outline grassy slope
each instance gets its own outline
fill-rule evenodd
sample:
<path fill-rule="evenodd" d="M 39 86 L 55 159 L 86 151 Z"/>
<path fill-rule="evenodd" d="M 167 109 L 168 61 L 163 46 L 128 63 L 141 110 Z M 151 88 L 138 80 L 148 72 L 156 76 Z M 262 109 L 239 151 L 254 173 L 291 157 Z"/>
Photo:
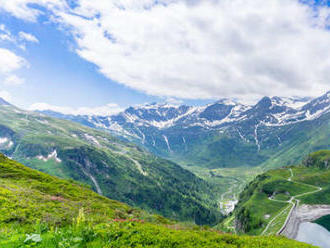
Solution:
<path fill-rule="evenodd" d="M 301 166 L 288 167 L 269 171 L 259 176 L 247 186 L 240 196 L 240 200 L 235 211 L 237 218 L 241 224 L 241 231 L 251 234 L 260 234 L 264 229 L 270 220 L 286 208 L 290 204 L 283 202 L 276 202 L 268 199 L 269 196 L 276 194 L 275 199 L 287 201 L 292 196 L 298 195 L 307 192 L 315 191 L 315 187 L 310 186 L 322 187 L 322 191 L 302 196 L 295 198 L 300 200 L 301 204 L 330 204 L 330 170 L 324 166 L 329 160 L 330 151 L 321 151 L 312 154 L 305 160 Z M 285 220 L 285 214 L 279 219 L 283 219 L 274 228 L 280 228 Z M 292 181 L 287 180 L 290 176 L 289 168 L 291 168 L 293 173 Z M 266 214 L 271 217 L 265 218 Z"/>
<path fill-rule="evenodd" d="M 258 237 L 238 236 L 227 234 L 220 234 L 212 229 L 207 230 L 196 226 L 186 226 L 171 222 L 159 216 L 152 216 L 119 202 L 100 196 L 87 188 L 70 181 L 59 179 L 31 169 L 6 158 L 0 154 L 0 247 L 12 248 L 23 247 L 71 247 L 160 247 L 280 247 L 312 247 L 308 245 L 278 237 Z"/>
<path fill-rule="evenodd" d="M 277 168 L 285 165 L 289 165 L 298 164 L 302 162 L 302 158 L 313 152 L 324 149 L 330 149 L 330 142 L 329 144 L 330 136 L 330 113 L 328 113 L 323 116 L 315 120 L 303 122 L 298 125 L 294 127 L 289 126 L 285 128 L 278 133 L 279 136 L 289 140 L 287 140 L 278 148 L 272 150 L 271 155 L 262 165 L 267 169 L 272 168 Z M 270 141 L 272 138 L 270 136 Z M 267 135 L 267 132 L 264 134 Z"/>
<path fill-rule="evenodd" d="M 7 138 L 8 141 L 0 144 L 0 151 L 9 156 L 31 167 L 50 174 L 64 178 L 70 178 L 91 185 L 93 189 L 98 190 L 92 176 L 105 196 L 164 215 L 164 216 L 181 220 L 194 221 L 199 224 L 213 224 L 219 221 L 220 215 L 217 210 L 216 197 L 213 192 L 213 187 L 190 172 L 171 162 L 154 156 L 141 149 L 135 145 L 121 141 L 104 132 L 85 127 L 72 122 L 52 118 L 19 109 L 12 106 L 0 106 L 0 138 Z M 53 158 L 46 158 L 56 150 L 58 158 L 62 161 Z M 43 156 L 47 160 L 38 159 L 38 156 Z"/>

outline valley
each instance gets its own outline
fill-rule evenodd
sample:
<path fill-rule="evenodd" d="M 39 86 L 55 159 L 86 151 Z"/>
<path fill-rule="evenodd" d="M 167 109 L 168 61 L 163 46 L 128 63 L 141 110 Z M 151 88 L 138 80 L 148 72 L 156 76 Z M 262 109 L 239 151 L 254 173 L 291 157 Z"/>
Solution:
<path fill-rule="evenodd" d="M 147 143 L 148 137 L 140 125 L 139 131 L 142 136 L 142 142 L 100 126 L 82 125 L 64 116 L 59 119 L 54 117 L 58 113 L 39 113 L 22 110 L 4 101 L 0 107 L 0 151 L 9 157 L 38 170 L 63 179 L 79 181 L 82 186 L 91 188 L 99 195 L 123 202 L 151 213 L 160 214 L 169 219 L 164 221 L 176 225 L 185 230 L 195 224 L 202 226 L 210 225 L 214 231 L 270 237 L 282 235 L 292 239 L 297 238 L 299 226 L 307 221 L 313 221 L 328 214 L 330 202 L 328 195 L 329 185 L 328 165 L 323 164 L 329 159 L 326 151 L 316 152 L 304 160 L 306 151 L 313 151 L 318 148 L 329 148 L 329 94 L 303 104 L 302 109 L 312 106 L 317 109 L 317 117 L 274 126 L 261 124 L 253 125 L 252 136 L 246 135 L 242 129 L 238 129 L 239 142 L 232 134 L 232 126 L 218 126 L 207 130 L 195 129 L 188 131 L 195 136 L 181 136 L 184 143 L 183 150 L 173 143 L 170 134 L 162 134 L 168 155 L 151 149 Z M 257 109 L 257 116 L 246 110 L 254 118 L 269 118 L 273 107 L 265 107 L 260 102 L 251 109 Z M 305 218 L 304 210 L 308 206 L 313 206 L 315 215 Z M 187 129 L 182 127 L 171 134 L 179 137 Z M 246 121 L 235 125 L 244 125 L 255 120 Z M 218 108 L 221 104 L 217 103 L 213 110 Z M 157 139 L 153 138 L 153 144 L 157 144 Z M 260 108 L 266 112 L 261 115 Z M 191 160 L 185 161 L 182 156 Z M 261 101 L 267 103 L 267 98 Z M 291 164 L 301 164 L 296 167 Z"/>
<path fill-rule="evenodd" d="M 4 102 L 0 107 L 0 135 L 1 139 L 0 150 L 5 155 L 36 169 L 55 176 L 66 179 L 72 179 L 91 186 L 91 188 L 100 194 L 152 212 L 159 213 L 167 217 L 183 221 L 190 221 L 200 224 L 213 224 L 218 222 L 222 217 L 217 205 L 217 197 L 212 185 L 172 162 L 155 156 L 134 144 L 123 141 L 101 130 L 92 129 L 69 121 L 52 118 L 41 114 L 23 110 Z"/>
<path fill-rule="evenodd" d="M 189 166 L 185 166 L 186 169 L 189 170 L 206 181 L 214 185 L 217 190 L 218 200 L 219 207 L 222 214 L 227 215 L 231 213 L 234 209 L 233 208 L 236 204 L 238 200 L 239 195 L 243 190 L 246 184 L 254 179 L 258 174 L 262 173 L 262 169 L 259 167 L 252 168 L 248 167 L 226 168 L 208 169 L 203 167 Z"/>
<path fill-rule="evenodd" d="M 330 0 L 20 0 L 0 0 L 0 248 L 316 248 L 330 248 Z"/>
<path fill-rule="evenodd" d="M 122 248 L 127 247 L 170 247 L 174 248 L 185 247 L 225 247 L 238 248 L 243 246 L 248 247 L 271 247 L 284 248 L 289 247 L 296 248 L 313 247 L 306 244 L 280 237 L 262 237 L 238 236 L 219 232 L 206 227 L 202 227 L 187 223 L 176 222 L 157 215 L 153 215 L 141 210 L 99 195 L 85 186 L 73 181 L 60 179 L 32 169 L 0 155 L 0 247 L 12 248 L 23 247 L 45 247 L 49 248 L 68 247 L 89 247 L 93 248 L 106 247 Z"/>

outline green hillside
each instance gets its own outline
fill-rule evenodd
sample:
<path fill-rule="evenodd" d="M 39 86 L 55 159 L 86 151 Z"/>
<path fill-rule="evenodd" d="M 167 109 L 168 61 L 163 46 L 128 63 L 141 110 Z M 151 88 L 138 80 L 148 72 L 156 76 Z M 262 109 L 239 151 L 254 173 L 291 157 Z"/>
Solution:
<path fill-rule="evenodd" d="M 217 198 L 216 191 L 213 186 L 172 162 L 154 156 L 133 144 L 121 141 L 104 132 L 88 128 L 72 122 L 48 117 L 35 113 L 22 110 L 10 105 L 0 105 L 0 152 L 30 167 L 52 175 L 67 179 L 73 179 L 89 185 L 100 194 L 116 200 L 176 219 L 184 221 L 193 221 L 198 224 L 215 224 L 222 218 L 217 209 Z"/>
<path fill-rule="evenodd" d="M 323 150 L 312 154 L 307 157 L 301 165 L 297 166 L 284 167 L 279 169 L 269 171 L 256 177 L 256 179 L 250 183 L 240 195 L 239 202 L 234 213 L 238 222 L 237 228 L 242 232 L 250 234 L 275 234 L 282 226 L 290 210 L 295 202 L 299 199 L 299 204 L 330 204 L 330 173 L 329 166 L 330 150 Z"/>
<path fill-rule="evenodd" d="M 114 247 L 174 247 L 227 247 L 231 248 L 246 247 L 274 247 L 278 248 L 313 247 L 308 245 L 280 237 L 254 237 L 223 234 L 213 230 L 192 225 L 188 226 L 169 221 L 159 216 L 147 214 L 143 211 L 132 208 L 122 203 L 100 196 L 84 186 L 71 181 L 59 179 L 31 169 L 0 155 L 0 247 L 12 248 L 35 247 L 55 248 Z"/>

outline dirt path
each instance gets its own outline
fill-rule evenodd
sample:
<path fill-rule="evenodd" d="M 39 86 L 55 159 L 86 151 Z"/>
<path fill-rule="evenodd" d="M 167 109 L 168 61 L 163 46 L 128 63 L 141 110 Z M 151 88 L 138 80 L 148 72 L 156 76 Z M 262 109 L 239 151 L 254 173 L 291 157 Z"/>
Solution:
<path fill-rule="evenodd" d="M 296 195 L 291 197 L 290 200 L 286 201 L 278 200 L 270 198 L 272 197 L 267 198 L 272 201 L 287 203 L 289 204 L 288 206 L 279 213 L 268 223 L 266 227 L 261 234 L 261 235 L 265 235 L 265 234 L 268 230 L 274 221 L 284 213 L 290 206 L 291 204 L 291 208 L 289 213 L 284 223 L 277 233 L 278 234 L 282 234 L 289 224 L 291 219 L 294 217 L 292 217 L 296 212 L 296 210 L 299 205 L 299 200 L 295 198 L 303 196 L 316 193 L 322 190 L 322 188 L 320 187 L 299 182 L 291 181 L 294 176 L 292 169 L 290 167 L 289 172 L 290 170 L 290 176 L 287 180 L 294 183 L 312 187 L 316 189 L 316 190 L 311 191 Z M 294 229 L 295 231 L 295 236 L 297 233 L 299 225 L 297 227 L 294 223 L 293 227 L 295 228 L 288 228 L 290 229 Z M 290 231 L 291 234 L 294 231 Z M 329 208 L 330 210 L 330 205 Z"/>

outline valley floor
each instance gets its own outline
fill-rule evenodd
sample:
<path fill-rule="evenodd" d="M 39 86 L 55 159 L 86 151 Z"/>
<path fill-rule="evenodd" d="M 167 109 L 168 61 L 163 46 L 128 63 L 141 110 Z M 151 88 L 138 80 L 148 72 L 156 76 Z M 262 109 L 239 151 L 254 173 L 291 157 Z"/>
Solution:
<path fill-rule="evenodd" d="M 244 189 L 247 184 L 255 178 L 258 174 L 262 173 L 262 169 L 258 167 L 246 167 L 226 168 L 222 168 L 212 169 L 194 166 L 187 166 L 183 168 L 190 170 L 194 174 L 214 185 L 217 191 L 219 207 L 219 211 L 225 216 L 228 216 L 222 223 L 215 227 L 220 230 L 236 233 L 235 226 L 235 216 L 232 214 L 237 203 L 238 203 L 239 195 Z"/>

